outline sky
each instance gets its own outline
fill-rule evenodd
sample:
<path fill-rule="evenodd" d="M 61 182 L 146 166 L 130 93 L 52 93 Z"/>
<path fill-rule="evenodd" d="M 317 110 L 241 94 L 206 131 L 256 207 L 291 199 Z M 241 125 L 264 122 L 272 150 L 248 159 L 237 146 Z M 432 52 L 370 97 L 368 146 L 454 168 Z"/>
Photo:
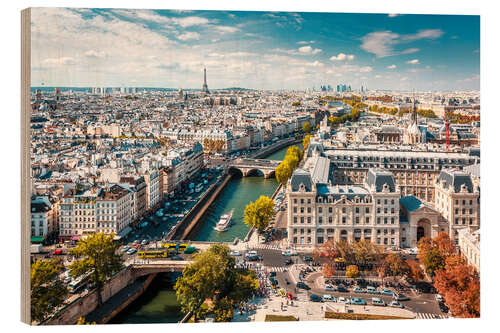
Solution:
<path fill-rule="evenodd" d="M 32 82 L 31 86 L 90 87 L 150 87 L 200 89 L 203 83 L 203 68 L 207 68 L 207 81 L 209 89 L 236 87 L 255 89 L 304 89 L 342 83 L 357 89 L 363 86 L 369 89 L 408 90 L 479 90 L 480 58 L 480 16 L 446 15 L 422 15 L 270 12 L 106 9 L 33 8 L 32 13 Z"/>

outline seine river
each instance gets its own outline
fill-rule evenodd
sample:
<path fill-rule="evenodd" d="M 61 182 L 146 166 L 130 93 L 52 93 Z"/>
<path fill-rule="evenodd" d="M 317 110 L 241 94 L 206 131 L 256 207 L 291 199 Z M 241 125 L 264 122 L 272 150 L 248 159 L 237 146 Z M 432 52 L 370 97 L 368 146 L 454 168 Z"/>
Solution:
<path fill-rule="evenodd" d="M 242 178 L 232 178 L 220 194 L 215 203 L 209 209 L 200 223 L 200 228 L 191 239 L 202 241 L 218 241 L 231 242 L 237 237 L 243 240 L 250 228 L 243 223 L 243 212 L 247 202 L 254 201 L 261 195 L 271 196 L 276 189 L 277 183 L 275 179 L 265 179 L 261 177 L 244 177 Z M 182 319 L 182 314 L 172 287 L 174 282 L 170 275 L 159 275 L 150 286 L 146 292 L 121 313 L 113 319 L 111 323 L 175 323 Z M 213 229 L 221 215 L 233 209 L 233 222 L 229 230 L 225 232 L 218 232 Z M 286 153 L 287 147 L 270 155 L 266 159 L 282 160 Z"/>

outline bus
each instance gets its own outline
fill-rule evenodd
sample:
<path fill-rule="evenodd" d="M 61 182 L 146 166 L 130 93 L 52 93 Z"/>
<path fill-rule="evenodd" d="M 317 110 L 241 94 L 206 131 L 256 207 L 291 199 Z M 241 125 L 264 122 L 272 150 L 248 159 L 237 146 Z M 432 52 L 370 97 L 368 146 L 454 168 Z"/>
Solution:
<path fill-rule="evenodd" d="M 138 251 L 138 258 L 144 259 L 149 258 L 167 258 L 167 251 L 163 250 L 142 250 Z"/>
<path fill-rule="evenodd" d="M 68 288 L 70 293 L 73 294 L 77 293 L 86 287 L 88 282 L 89 282 L 89 278 L 92 273 L 93 272 L 90 272 L 80 277 L 75 280 L 73 280 L 69 283 Z"/>
<path fill-rule="evenodd" d="M 176 249 L 179 251 L 184 251 L 188 246 L 188 244 L 186 243 L 163 243 L 163 247 L 167 249 L 172 249 L 170 250 Z"/>

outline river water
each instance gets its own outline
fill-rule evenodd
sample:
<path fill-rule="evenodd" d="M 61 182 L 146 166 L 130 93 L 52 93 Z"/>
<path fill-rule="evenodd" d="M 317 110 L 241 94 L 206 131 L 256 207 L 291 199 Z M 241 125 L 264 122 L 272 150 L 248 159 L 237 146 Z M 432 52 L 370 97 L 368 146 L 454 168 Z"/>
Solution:
<path fill-rule="evenodd" d="M 208 210 L 200 224 L 199 230 L 194 235 L 193 240 L 206 241 L 217 241 L 232 242 L 236 236 L 243 240 L 250 228 L 243 221 L 243 212 L 246 206 L 250 201 L 254 201 L 261 195 L 271 196 L 276 189 L 277 183 L 275 179 L 264 179 L 264 177 L 247 177 L 237 178 L 233 177 L 219 195 L 216 201 Z M 175 323 L 182 319 L 182 315 L 175 293 L 172 288 L 176 281 L 172 275 L 160 274 L 152 283 L 143 295 L 134 302 L 110 322 L 115 324 L 122 323 L 128 324 L 137 323 Z M 213 228 L 222 214 L 229 212 L 233 209 L 233 222 L 229 230 L 225 232 L 216 232 Z M 282 160 L 286 153 L 287 147 L 268 156 L 267 159 Z"/>
<path fill-rule="evenodd" d="M 200 223 L 200 227 L 193 235 L 192 240 L 201 241 L 232 242 L 237 237 L 243 241 L 250 228 L 243 221 L 243 213 L 246 206 L 250 201 L 254 201 L 262 195 L 271 196 L 277 188 L 278 184 L 274 178 L 266 179 L 262 176 L 256 176 L 252 177 L 233 177 L 219 195 L 217 199 L 214 203 L 207 211 Z M 219 220 L 220 216 L 233 211 L 232 223 L 229 229 L 224 232 L 218 232 L 213 229 L 216 224 Z M 286 147 L 266 157 L 266 159 L 277 160 L 282 160 L 286 153 L 287 147 Z"/>

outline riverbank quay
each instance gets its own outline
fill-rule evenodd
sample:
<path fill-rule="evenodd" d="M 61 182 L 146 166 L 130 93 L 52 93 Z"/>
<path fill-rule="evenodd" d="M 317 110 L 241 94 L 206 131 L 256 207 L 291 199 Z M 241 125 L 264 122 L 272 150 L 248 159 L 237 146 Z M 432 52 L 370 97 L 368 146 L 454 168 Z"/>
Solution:
<path fill-rule="evenodd" d="M 203 195 L 176 226 L 170 231 L 165 240 L 173 240 L 186 239 L 210 205 L 232 177 L 232 175 L 226 173 L 222 175 L 220 180 L 210 186 L 208 190 Z"/>
<path fill-rule="evenodd" d="M 106 324 L 133 302 L 145 292 L 157 274 L 151 274 L 144 280 L 137 280 L 120 291 L 112 297 L 101 306 L 90 313 L 85 317 L 85 321 L 98 324 Z"/>

